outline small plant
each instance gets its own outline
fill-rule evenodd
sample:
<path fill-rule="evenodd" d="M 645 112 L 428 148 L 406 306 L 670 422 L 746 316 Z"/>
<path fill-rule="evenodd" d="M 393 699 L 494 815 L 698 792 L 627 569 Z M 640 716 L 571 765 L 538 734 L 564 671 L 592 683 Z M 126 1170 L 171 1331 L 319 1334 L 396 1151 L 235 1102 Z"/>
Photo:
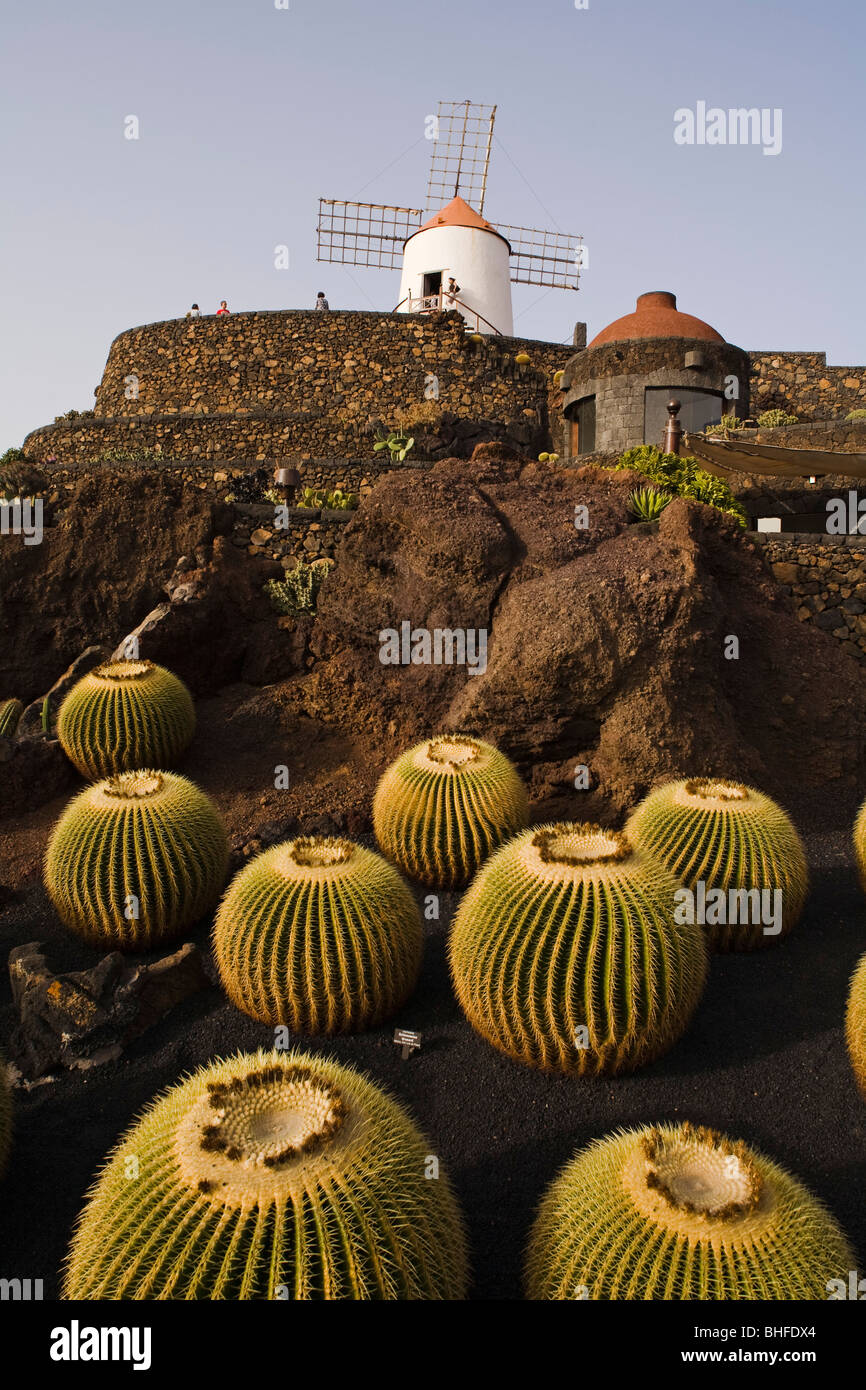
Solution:
<path fill-rule="evenodd" d="M 0 1177 L 5 1168 L 11 1143 L 12 1121 L 12 1100 L 8 1069 L 4 1058 L 0 1054 Z"/>
<path fill-rule="evenodd" d="M 768 429 L 797 424 L 798 417 L 776 407 L 763 412 L 757 416 L 757 424 L 760 428 Z"/>
<path fill-rule="evenodd" d="M 530 364 L 531 360 L 530 355 L 523 351 L 515 355 L 515 363 L 522 366 Z"/>
<path fill-rule="evenodd" d="M 0 461 L 0 498 L 11 500 L 16 498 L 33 500 L 38 496 L 43 496 L 48 489 L 47 480 L 39 468 L 28 462 L 22 453 L 21 458 L 9 459 L 7 463 Z M 21 454 L 21 450 L 8 452 Z"/>
<path fill-rule="evenodd" d="M 212 938 L 222 985 L 235 1006 L 253 1018 L 273 1026 L 285 1024 L 293 1034 L 332 1034 L 372 1028 L 393 1013 L 410 995 L 419 974 L 423 948 L 423 931 L 418 905 L 403 878 L 382 856 L 344 838 L 302 837 L 273 846 L 247 864 L 231 883 L 217 914 Z"/>
<path fill-rule="evenodd" d="M 190 781 L 176 774 L 146 769 L 116 774 L 83 790 L 66 808 L 51 835 L 45 858 L 45 886 L 57 913 L 68 928 L 96 949 L 146 951 L 197 922 L 215 905 L 224 882 L 228 859 L 228 843 L 224 826 L 211 800 Z"/>
<path fill-rule="evenodd" d="M 361 1073 L 320 1056 L 274 1049 L 212 1062 L 155 1099 L 123 1137 L 97 1177 L 76 1228 L 66 1265 L 63 1295 L 66 1300 L 343 1301 L 461 1300 L 467 1296 L 467 1253 L 462 1218 L 445 1172 L 428 1181 L 431 1141 L 419 1131 L 407 1112 Z M 141 1155 L 140 1171 L 130 1174 L 130 1155 Z"/>
<path fill-rule="evenodd" d="M 866 409 L 861 409 L 857 408 L 850 411 L 845 418 L 846 422 L 851 422 L 863 420 L 866 420 Z"/>
<path fill-rule="evenodd" d="M 704 433 L 709 436 L 716 435 L 726 437 L 733 431 L 742 428 L 744 421 L 734 415 L 724 415 L 719 423 L 706 426 Z"/>
<path fill-rule="evenodd" d="M 51 701 L 50 696 L 46 696 L 43 701 L 41 713 L 41 726 L 44 733 L 47 734 L 50 732 L 51 708 Z"/>
<path fill-rule="evenodd" d="M 381 850 L 411 877 L 436 888 L 452 890 L 464 886 L 489 854 L 528 823 L 528 805 L 525 787 L 512 763 L 494 745 L 459 734 L 446 734 L 416 745 L 391 764 L 379 781 L 373 803 L 373 826 Z"/>
<path fill-rule="evenodd" d="M 346 510 L 355 509 L 358 505 L 358 496 L 353 493 L 346 494 L 340 489 L 329 491 L 304 487 L 302 495 L 303 506 L 315 509 Z"/>
<path fill-rule="evenodd" d="M 560 455 L 557 453 L 547 452 L 543 452 L 538 455 L 538 462 L 544 462 L 555 463 L 559 461 Z"/>
<path fill-rule="evenodd" d="M 373 447 L 375 452 L 380 452 L 384 449 L 388 449 L 392 462 L 403 462 L 414 445 L 414 437 L 409 437 L 401 430 L 387 432 L 381 429 L 376 432 L 376 441 Z"/>
<path fill-rule="evenodd" d="M 65 754 L 84 777 L 94 780 L 119 772 L 143 768 L 163 768 L 175 765 L 194 735 L 196 719 L 192 698 L 184 682 L 166 669 L 147 660 L 121 660 L 101 664 L 82 678 L 66 695 L 58 715 L 57 734 Z"/>
<path fill-rule="evenodd" d="M 0 457 L 0 473 L 2 473 L 9 465 L 27 461 L 24 451 L 20 448 L 11 447 L 4 452 Z"/>
<path fill-rule="evenodd" d="M 482 1037 L 514 1060 L 544 1070 L 577 1075 L 615 1075 L 646 1065 L 670 1049 L 688 1026 L 704 987 L 708 958 L 700 925 L 677 922 L 675 912 L 676 879 L 659 861 L 634 849 L 625 835 L 590 824 L 560 823 L 532 827 L 510 839 L 484 864 L 460 902 L 451 934 L 449 956 L 456 994 L 467 1019 Z"/>
<path fill-rule="evenodd" d="M 104 449 L 97 454 L 88 457 L 85 462 L 92 463 L 130 463 L 166 460 L 173 457 L 159 449 L 142 446 L 134 448 L 112 447 Z"/>
<path fill-rule="evenodd" d="M 284 615 L 308 614 L 315 613 L 319 591 L 334 563 L 331 559 L 323 558 L 308 564 L 300 560 L 294 570 L 286 571 L 284 580 L 269 580 L 264 587 L 274 609 Z"/>
<path fill-rule="evenodd" d="M 627 504 L 629 511 L 641 521 L 650 522 L 656 521 L 672 499 L 670 494 L 653 487 L 634 489 L 629 496 Z"/>
<path fill-rule="evenodd" d="M 715 1131 L 685 1122 L 616 1132 L 596 1140 L 574 1156 L 545 1194 L 530 1238 L 526 1274 L 527 1297 L 534 1300 L 826 1300 L 833 1278 L 847 1283 L 855 1262 L 848 1240 L 832 1215 L 797 1179 L 758 1152 Z"/>

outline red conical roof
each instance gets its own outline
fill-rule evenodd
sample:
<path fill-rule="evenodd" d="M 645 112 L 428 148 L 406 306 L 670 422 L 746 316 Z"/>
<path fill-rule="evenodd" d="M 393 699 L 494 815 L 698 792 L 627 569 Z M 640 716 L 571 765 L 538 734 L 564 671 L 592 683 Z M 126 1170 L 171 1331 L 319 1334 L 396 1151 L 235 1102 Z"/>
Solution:
<path fill-rule="evenodd" d="M 421 231 L 441 226 L 461 226 L 481 229 L 492 233 L 507 241 L 495 227 L 478 213 L 460 196 L 455 196 L 449 203 L 431 217 L 412 235 L 416 235 Z"/>
<path fill-rule="evenodd" d="M 589 348 L 616 341 L 647 338 L 677 337 L 702 340 L 721 344 L 726 341 L 719 333 L 703 320 L 677 310 L 675 295 L 669 292 L 649 292 L 638 297 L 635 311 L 609 324 L 588 344 Z"/>

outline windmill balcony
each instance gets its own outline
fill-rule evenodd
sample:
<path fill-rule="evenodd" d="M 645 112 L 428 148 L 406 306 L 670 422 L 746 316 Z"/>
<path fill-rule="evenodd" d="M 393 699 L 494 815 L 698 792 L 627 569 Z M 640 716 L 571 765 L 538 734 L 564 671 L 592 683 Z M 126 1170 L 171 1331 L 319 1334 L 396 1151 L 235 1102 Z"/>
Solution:
<path fill-rule="evenodd" d="M 444 289 L 432 294 L 419 296 L 406 296 L 395 308 L 394 312 L 430 314 L 455 310 L 461 313 L 465 321 L 466 331 L 482 331 L 483 324 L 489 333 L 501 336 L 500 331 L 483 316 L 456 296 L 449 295 Z"/>

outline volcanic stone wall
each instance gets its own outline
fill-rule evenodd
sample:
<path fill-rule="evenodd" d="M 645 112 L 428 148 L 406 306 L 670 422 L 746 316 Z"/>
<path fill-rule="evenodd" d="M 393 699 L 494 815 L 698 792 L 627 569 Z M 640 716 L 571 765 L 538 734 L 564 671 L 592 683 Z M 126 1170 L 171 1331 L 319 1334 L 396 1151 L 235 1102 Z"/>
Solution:
<path fill-rule="evenodd" d="M 112 343 L 93 413 L 32 432 L 23 447 L 35 461 L 84 462 L 110 450 L 157 450 L 169 457 L 219 460 L 369 456 L 376 425 L 402 425 L 416 436 L 416 456 L 468 455 L 477 442 L 498 438 L 531 454 L 550 446 L 549 409 L 559 399 L 551 378 L 573 350 L 569 346 L 514 338 L 472 339 L 457 312 L 427 316 L 352 312 L 266 311 L 152 324 L 122 332 Z M 531 356 L 528 365 L 514 360 L 524 350 Z"/>
<path fill-rule="evenodd" d="M 754 351 L 749 353 L 752 369 L 751 396 L 751 413 L 756 415 L 766 410 L 778 408 L 798 416 L 801 421 L 812 421 L 845 416 L 852 409 L 866 409 L 866 367 L 828 366 L 825 352 L 780 352 Z"/>
<path fill-rule="evenodd" d="M 756 533 L 750 538 L 761 544 L 773 573 L 793 602 L 798 618 L 827 631 L 860 660 L 866 661 L 866 535 L 821 536 L 790 534 Z"/>

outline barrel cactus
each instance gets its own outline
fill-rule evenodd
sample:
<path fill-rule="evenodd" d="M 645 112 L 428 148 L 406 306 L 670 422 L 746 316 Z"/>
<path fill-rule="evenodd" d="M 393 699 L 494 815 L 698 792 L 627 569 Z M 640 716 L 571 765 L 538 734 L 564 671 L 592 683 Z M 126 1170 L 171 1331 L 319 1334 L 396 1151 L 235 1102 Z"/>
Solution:
<path fill-rule="evenodd" d="M 846 1034 L 849 1054 L 858 1085 L 866 1098 L 866 954 L 860 959 L 851 981 L 846 1017 Z"/>
<path fill-rule="evenodd" d="M 771 943 L 790 931 L 801 915 L 808 891 L 808 870 L 801 839 L 787 813 L 766 795 L 748 786 L 717 778 L 697 778 L 669 783 L 654 789 L 632 813 L 625 830 L 632 842 L 660 860 L 690 892 L 702 894 L 704 924 L 711 949 L 718 951 L 751 950 Z M 714 900 L 705 900 L 713 892 Z"/>
<path fill-rule="evenodd" d="M 83 776 L 94 781 L 118 772 L 148 767 L 167 768 L 176 764 L 193 737 L 196 721 L 192 699 L 186 686 L 174 674 L 148 660 L 119 660 L 100 665 L 77 682 L 64 699 L 57 718 L 57 736 L 66 755 Z"/>
<path fill-rule="evenodd" d="M 854 826 L 853 838 L 856 862 L 861 886 L 866 892 L 866 802 L 864 802 L 857 815 Z"/>
<path fill-rule="evenodd" d="M 76 1229 L 67 1261 L 63 1293 L 66 1299 L 179 1300 L 379 1300 L 460 1299 L 466 1292 L 466 1252 L 461 1217 L 446 1177 L 433 1171 L 428 1144 L 404 1110 L 362 1075 L 322 1057 L 275 1051 L 240 1056 L 210 1064 L 157 1098 L 120 1142 L 97 1179 Z"/>
<path fill-rule="evenodd" d="M 59 915 L 67 927 L 96 948 L 144 951 L 191 925 L 215 905 L 224 882 L 228 859 L 228 843 L 223 823 L 209 798 L 191 782 L 176 774 L 154 770 L 120 773 L 86 788 L 67 805 L 50 838 L 45 859 L 45 886 Z"/>
<path fill-rule="evenodd" d="M 335 1033 L 370 1028 L 395 1011 L 413 990 L 420 968 L 423 940 L 420 914 L 413 896 L 398 872 L 379 855 L 344 838 L 302 837 L 274 846 L 250 862 L 232 882 L 218 912 L 214 930 L 215 953 L 222 983 L 233 1004 L 251 1016 L 268 1024 L 285 1024 L 296 1033 Z"/>
<path fill-rule="evenodd" d="M 14 737 L 24 706 L 20 699 L 10 698 L 0 702 L 0 735 L 9 738 Z"/>
<path fill-rule="evenodd" d="M 450 960 L 457 996 L 470 1022 L 483 1037 L 512 1058 L 541 1069 L 580 1074 L 616 1074 L 646 1064 L 668 1050 L 686 1028 L 703 990 L 707 967 L 707 951 L 700 926 L 676 923 L 674 909 L 675 880 L 660 863 L 634 850 L 623 834 L 586 824 L 564 823 L 531 828 L 498 850 L 479 873 L 458 907 L 450 943 Z"/>
<path fill-rule="evenodd" d="M 402 755 L 386 770 L 377 787 L 373 804 L 373 824 L 381 850 L 411 877 L 434 888 L 453 889 L 464 887 L 487 856 L 499 845 L 526 826 L 528 819 L 527 793 L 512 763 L 491 744 L 459 734 L 446 734 L 420 743 Z"/>
<path fill-rule="evenodd" d="M 573 1158 L 545 1194 L 530 1238 L 526 1279 L 528 1297 L 539 1300 L 827 1300 L 829 1280 L 845 1279 L 855 1266 L 853 1252 L 833 1216 L 792 1176 L 760 1154 L 711 1130 L 684 1123 L 621 1131 L 596 1141 Z"/>

